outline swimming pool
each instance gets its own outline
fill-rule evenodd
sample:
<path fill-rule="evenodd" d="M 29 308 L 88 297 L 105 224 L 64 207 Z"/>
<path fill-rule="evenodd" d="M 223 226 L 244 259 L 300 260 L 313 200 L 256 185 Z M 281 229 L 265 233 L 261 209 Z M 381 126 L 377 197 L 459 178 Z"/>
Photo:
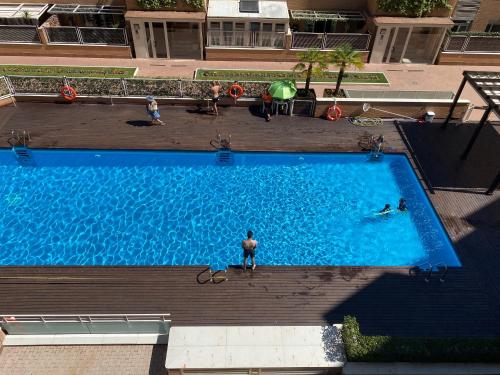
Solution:
<path fill-rule="evenodd" d="M 386 155 L 381 162 L 369 162 L 366 154 L 298 153 L 233 153 L 234 165 L 217 166 L 215 152 L 179 152 L 72 150 L 31 150 L 35 167 L 19 167 L 13 151 L 0 150 L 0 265 L 224 265 L 241 263 L 241 242 L 250 228 L 259 244 L 256 256 L 258 265 L 336 265 L 403 266 L 443 262 L 450 266 L 461 265 L 442 226 L 404 155 Z M 407 199 L 409 211 L 381 216 L 375 214 L 388 202 L 395 208 L 401 196 Z"/>

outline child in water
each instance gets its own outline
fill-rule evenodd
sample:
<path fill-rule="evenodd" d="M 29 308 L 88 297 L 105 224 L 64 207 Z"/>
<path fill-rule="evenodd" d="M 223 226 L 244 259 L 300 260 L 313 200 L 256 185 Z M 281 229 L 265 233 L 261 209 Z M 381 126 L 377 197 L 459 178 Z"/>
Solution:
<path fill-rule="evenodd" d="M 400 198 L 398 208 L 399 211 L 407 211 L 408 209 L 406 204 L 406 200 L 404 198 Z"/>
<path fill-rule="evenodd" d="M 391 208 L 390 204 L 387 203 L 382 210 L 379 211 L 379 214 L 385 214 L 391 212 Z"/>

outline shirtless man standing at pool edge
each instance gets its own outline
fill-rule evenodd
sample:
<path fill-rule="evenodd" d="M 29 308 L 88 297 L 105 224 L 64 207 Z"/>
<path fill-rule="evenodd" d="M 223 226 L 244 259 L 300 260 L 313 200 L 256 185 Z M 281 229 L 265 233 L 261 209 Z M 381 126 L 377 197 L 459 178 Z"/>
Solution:
<path fill-rule="evenodd" d="M 247 264 L 247 260 L 249 256 L 251 257 L 252 265 L 252 270 L 255 270 L 256 266 L 255 259 L 255 250 L 257 246 L 257 241 L 253 239 L 253 232 L 248 230 L 247 235 L 247 239 L 242 241 L 242 246 L 244 253 L 243 255 L 244 259 L 243 266 L 243 270 L 246 270 Z"/>
<path fill-rule="evenodd" d="M 217 81 L 213 81 L 212 84 L 210 91 L 211 91 L 212 97 L 212 101 L 213 107 L 212 109 L 214 113 L 218 116 L 218 109 L 217 104 L 220 99 L 220 94 L 221 86 L 219 82 Z"/>

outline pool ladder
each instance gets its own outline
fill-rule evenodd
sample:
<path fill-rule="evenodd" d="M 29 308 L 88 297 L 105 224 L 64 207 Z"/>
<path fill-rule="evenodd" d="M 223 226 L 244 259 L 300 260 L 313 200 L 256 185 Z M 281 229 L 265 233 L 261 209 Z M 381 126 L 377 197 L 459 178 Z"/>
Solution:
<path fill-rule="evenodd" d="M 233 154 L 230 149 L 225 149 L 223 150 L 218 150 L 216 156 L 216 164 L 220 166 L 228 166 L 233 165 L 234 161 L 234 157 Z"/>
<path fill-rule="evenodd" d="M 222 138 L 221 134 L 218 132 L 216 139 L 212 139 L 209 144 L 217 150 L 216 157 L 216 165 L 222 166 L 226 166 L 233 165 L 234 161 L 234 156 L 231 150 L 231 134 L 229 134 L 227 138 Z"/>
<path fill-rule="evenodd" d="M 22 132 L 13 130 L 11 132 L 11 137 L 9 137 L 7 141 L 11 146 L 14 153 L 15 153 L 16 159 L 21 166 L 34 166 L 35 164 L 31 152 L 28 147 L 29 142 L 31 141 L 31 137 L 30 133 L 24 130 Z"/>
<path fill-rule="evenodd" d="M 434 275 L 438 275 L 440 282 L 444 282 L 446 278 L 448 271 L 448 266 L 443 262 L 439 262 L 435 264 L 429 262 L 423 263 L 412 268 L 409 270 L 410 275 L 424 275 L 424 282 L 429 282 Z"/>

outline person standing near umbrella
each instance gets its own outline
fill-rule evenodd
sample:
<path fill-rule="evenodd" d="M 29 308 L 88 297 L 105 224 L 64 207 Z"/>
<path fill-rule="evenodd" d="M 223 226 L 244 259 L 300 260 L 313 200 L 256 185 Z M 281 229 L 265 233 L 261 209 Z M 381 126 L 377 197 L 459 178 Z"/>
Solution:
<path fill-rule="evenodd" d="M 265 115 L 266 120 L 268 123 L 271 119 L 272 103 L 273 99 L 270 93 L 266 89 L 266 92 L 262 95 L 263 107 L 263 112 Z"/>

